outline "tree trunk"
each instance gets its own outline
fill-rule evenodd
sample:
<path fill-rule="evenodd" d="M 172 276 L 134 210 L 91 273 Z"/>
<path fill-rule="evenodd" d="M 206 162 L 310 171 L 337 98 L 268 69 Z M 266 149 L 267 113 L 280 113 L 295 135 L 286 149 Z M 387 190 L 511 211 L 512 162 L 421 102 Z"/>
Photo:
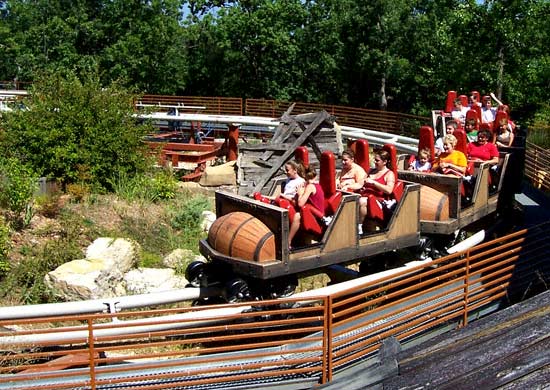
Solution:
<path fill-rule="evenodd" d="M 381 79 L 380 90 L 379 92 L 380 96 L 380 110 L 387 110 L 387 99 L 385 90 L 386 78 L 384 75 Z"/>
<path fill-rule="evenodd" d="M 497 95 L 498 99 L 502 101 L 503 84 L 504 82 L 503 78 L 504 76 L 504 50 L 503 46 L 501 46 L 498 53 L 498 59 L 497 66 L 498 64 L 497 84 L 496 97 Z"/>

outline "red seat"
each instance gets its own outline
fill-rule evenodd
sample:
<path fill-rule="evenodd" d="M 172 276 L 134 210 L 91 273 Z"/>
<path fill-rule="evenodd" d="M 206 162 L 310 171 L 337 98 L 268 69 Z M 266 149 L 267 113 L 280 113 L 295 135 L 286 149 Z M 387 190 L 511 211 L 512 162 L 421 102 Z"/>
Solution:
<path fill-rule="evenodd" d="M 457 96 L 457 92 L 455 91 L 448 91 L 447 94 L 446 102 L 444 111 L 447 113 L 451 113 L 454 107 L 454 100 L 455 100 Z"/>
<path fill-rule="evenodd" d="M 430 163 L 433 163 L 434 158 L 435 154 L 434 141 L 434 131 L 432 127 L 428 126 L 422 126 L 419 131 L 418 153 L 419 152 L 424 149 L 428 149 L 430 153 Z M 411 155 L 408 162 L 409 166 L 416 160 L 416 156 Z"/>
<path fill-rule="evenodd" d="M 479 127 L 479 130 L 486 130 L 493 134 L 493 123 L 481 123 Z"/>
<path fill-rule="evenodd" d="M 508 122 L 509 118 L 508 113 L 504 111 L 497 111 L 496 113 L 495 120 L 493 123 L 493 130 L 494 132 L 498 132 L 499 128 L 499 123 L 502 119 L 506 119 Z"/>
<path fill-rule="evenodd" d="M 309 165 L 309 153 L 307 147 L 303 146 L 300 146 L 295 149 L 294 158 L 296 161 L 301 162 L 305 166 L 303 167 L 308 167 Z"/>
<path fill-rule="evenodd" d="M 466 95 L 460 95 L 459 97 L 461 101 L 463 107 L 468 107 L 468 96 Z"/>
<path fill-rule="evenodd" d="M 355 162 L 363 168 L 367 173 L 370 169 L 369 150 L 369 145 L 367 140 L 361 139 L 354 142 L 355 149 Z"/>
<path fill-rule="evenodd" d="M 310 204 L 306 204 L 301 210 L 301 226 L 303 230 L 320 236 L 324 231 L 325 225 L 322 221 L 322 217 L 327 216 L 332 216 L 337 210 L 342 198 L 342 193 L 336 189 L 336 183 L 335 179 L 336 171 L 336 160 L 334 155 L 331 151 L 326 151 L 321 154 L 320 168 L 319 183 L 324 193 L 324 202 L 325 208 L 322 213 Z"/>
<path fill-rule="evenodd" d="M 457 143 L 454 149 L 460 151 L 466 155 L 467 155 L 467 138 L 466 134 L 463 129 L 458 129 L 453 132 L 453 135 L 457 138 Z"/>
<path fill-rule="evenodd" d="M 466 120 L 473 119 L 476 121 L 475 128 L 477 130 L 479 129 L 479 125 L 481 122 L 481 107 L 477 105 L 474 105 L 467 111 L 466 116 Z"/>

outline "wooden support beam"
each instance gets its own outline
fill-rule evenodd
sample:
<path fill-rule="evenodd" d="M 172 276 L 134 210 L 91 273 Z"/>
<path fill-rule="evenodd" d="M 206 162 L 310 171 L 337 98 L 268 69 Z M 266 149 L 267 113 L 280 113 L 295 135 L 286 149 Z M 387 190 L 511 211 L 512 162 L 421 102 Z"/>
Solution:
<path fill-rule="evenodd" d="M 282 166 L 285 163 L 290 159 L 294 152 L 296 148 L 304 143 L 318 128 L 323 122 L 332 117 L 325 111 L 323 111 L 318 113 L 314 121 L 307 127 L 305 131 L 301 133 L 299 137 L 291 144 L 287 144 L 288 149 L 286 151 L 271 168 L 267 174 L 259 180 L 254 189 L 253 192 L 259 192 L 267 183 L 277 172 Z"/>

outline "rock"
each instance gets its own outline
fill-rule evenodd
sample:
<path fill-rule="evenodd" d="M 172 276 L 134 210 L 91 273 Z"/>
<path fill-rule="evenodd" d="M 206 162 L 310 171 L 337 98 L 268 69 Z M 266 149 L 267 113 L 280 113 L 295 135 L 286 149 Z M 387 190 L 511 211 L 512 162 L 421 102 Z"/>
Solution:
<path fill-rule="evenodd" d="M 124 280 L 126 285 L 126 289 L 129 294 L 142 294 L 166 291 L 183 288 L 187 285 L 187 281 L 184 276 L 176 275 L 173 269 L 138 268 L 130 271 L 124 275 Z"/>
<path fill-rule="evenodd" d="M 98 285 L 96 282 L 100 275 L 103 267 L 102 263 L 98 261 L 89 261 L 85 259 L 79 259 L 63 264 L 45 276 L 45 284 L 54 291 L 55 295 L 66 301 L 93 299 L 101 297 L 112 296 L 109 291 Z"/>
<path fill-rule="evenodd" d="M 49 273 L 45 277 L 45 282 L 54 292 L 57 296 L 66 301 L 95 299 L 125 295 L 123 276 L 137 263 L 137 257 L 139 250 L 139 245 L 131 241 L 119 238 L 98 238 L 87 248 L 86 259 L 75 260 L 64 264 Z"/>
<path fill-rule="evenodd" d="M 178 248 L 173 251 L 164 258 L 162 262 L 163 265 L 169 268 L 176 269 L 183 267 L 187 263 L 194 257 L 193 251 L 186 249 L 180 249 Z"/>
<path fill-rule="evenodd" d="M 95 240 L 86 250 L 86 259 L 91 260 L 97 260 L 103 263 L 103 271 L 112 275 L 121 281 L 123 275 L 136 265 L 139 251 L 139 245 L 126 239 L 118 238 L 115 239 L 103 237 Z"/>
<path fill-rule="evenodd" d="M 210 211 L 203 211 L 202 214 L 202 218 L 201 227 L 203 231 L 208 232 L 212 224 L 213 224 L 216 219 L 216 214 Z"/>

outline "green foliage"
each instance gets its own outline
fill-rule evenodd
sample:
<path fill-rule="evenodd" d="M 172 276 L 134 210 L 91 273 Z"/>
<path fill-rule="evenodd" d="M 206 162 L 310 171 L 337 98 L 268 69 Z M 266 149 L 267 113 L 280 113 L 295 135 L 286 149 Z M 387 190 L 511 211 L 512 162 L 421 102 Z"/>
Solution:
<path fill-rule="evenodd" d="M 177 181 L 169 170 L 157 170 L 148 174 L 138 174 L 131 176 L 125 172 L 121 172 L 115 177 L 110 179 L 110 183 L 115 193 L 120 197 L 128 201 L 142 200 L 143 201 L 155 202 L 161 200 L 171 199 L 175 197 L 177 186 Z"/>
<path fill-rule="evenodd" d="M 519 1 L 377 0 L 366 2 L 350 0 L 257 0 L 248 1 L 211 0 L 136 2 L 130 7 L 122 0 L 74 3 L 69 7 L 60 0 L 36 1 L 15 0 L 6 2 L 0 13 L 0 80 L 37 81 L 41 72 L 96 74 L 103 85 L 110 85 L 115 79 L 132 90 L 162 94 L 272 98 L 290 101 L 307 101 L 373 108 L 388 106 L 388 110 L 427 115 L 430 109 L 442 107 L 447 90 L 493 92 L 512 107 L 514 119 L 531 119 L 539 104 L 550 99 L 549 84 L 550 62 L 547 49 L 550 33 L 545 23 L 550 7 L 548 0 Z M 65 156 L 56 151 L 56 157 L 72 163 L 79 150 Z M 84 176 L 95 174 L 90 166 L 82 164 Z"/>
<path fill-rule="evenodd" d="M 10 249 L 10 231 L 9 227 L 4 218 L 0 215 L 0 278 L 10 270 L 10 265 L 8 256 Z"/>
<path fill-rule="evenodd" d="M 155 253 L 152 253 L 148 251 L 143 251 L 142 249 L 140 256 L 139 263 L 139 267 L 148 268 L 163 268 L 162 262 L 162 258 L 159 254 Z"/>
<path fill-rule="evenodd" d="M 10 270 L 0 283 L 0 297 L 18 301 L 22 304 L 36 304 L 54 301 L 54 296 L 44 283 L 44 276 L 65 262 L 84 257 L 79 240 L 82 233 L 82 229 L 78 219 L 64 217 L 61 221 L 62 228 L 55 232 L 55 237 L 32 247 L 27 246 L 20 249 L 20 253 L 24 258 L 12 265 Z M 47 235 L 52 232 L 43 232 Z"/>
<path fill-rule="evenodd" d="M 140 243 L 146 259 L 141 261 L 154 262 L 160 259 L 151 254 L 164 255 L 178 248 L 197 251 L 197 242 L 204 234 L 200 227 L 201 215 L 203 210 L 210 209 L 210 202 L 207 198 L 200 196 L 190 196 L 190 194 L 180 194 L 168 203 L 154 205 L 164 209 L 155 216 L 151 216 L 152 206 L 146 202 L 134 206 L 131 213 L 124 213 L 118 234 L 132 239 Z"/>
<path fill-rule="evenodd" d="M 29 167 L 14 158 L 0 158 L 0 206 L 9 210 L 14 214 L 15 221 L 19 219 L 21 213 L 25 211 L 24 221 L 27 223 L 32 215 L 32 202 L 33 195 L 37 187 L 37 177 Z"/>
<path fill-rule="evenodd" d="M 541 107 L 536 113 L 533 121 L 530 127 L 529 126 L 528 139 L 529 141 L 543 148 L 550 148 L 550 104 L 546 103 L 541 105 Z"/>
<path fill-rule="evenodd" d="M 11 155 L 32 166 L 40 175 L 55 178 L 65 183 L 77 183 L 109 189 L 109 179 L 113 172 L 131 173 L 144 171 L 146 163 L 142 138 L 148 128 L 137 124 L 133 116 L 132 95 L 116 84 L 103 88 L 94 75 L 88 76 L 82 81 L 75 75 L 62 76 L 58 74 L 51 74 L 37 80 L 31 89 L 29 98 L 25 103 L 29 110 L 19 110 L 2 117 L 4 132 L 0 147 L 4 155 Z"/>
<path fill-rule="evenodd" d="M 209 199 L 201 196 L 196 196 L 189 199 L 173 211 L 173 216 L 171 220 L 171 226 L 179 230 L 199 230 L 203 211 L 211 209 L 211 207 Z"/>
<path fill-rule="evenodd" d="M 182 31 L 179 24 L 181 16 L 181 0 L 168 0 L 149 2 L 133 2 L 130 7 L 125 0 L 84 2 L 67 2 L 58 0 L 38 1 L 13 0 L 6 3 L 5 12 L 1 12 L 0 35 L 0 59 L 0 79 L 35 80 L 40 72 L 63 72 L 67 70 L 87 72 L 99 67 L 102 82 L 107 85 L 116 80 L 127 80 L 127 85 L 151 92 L 168 94 L 185 87 L 186 63 L 186 51 L 182 49 Z"/>

